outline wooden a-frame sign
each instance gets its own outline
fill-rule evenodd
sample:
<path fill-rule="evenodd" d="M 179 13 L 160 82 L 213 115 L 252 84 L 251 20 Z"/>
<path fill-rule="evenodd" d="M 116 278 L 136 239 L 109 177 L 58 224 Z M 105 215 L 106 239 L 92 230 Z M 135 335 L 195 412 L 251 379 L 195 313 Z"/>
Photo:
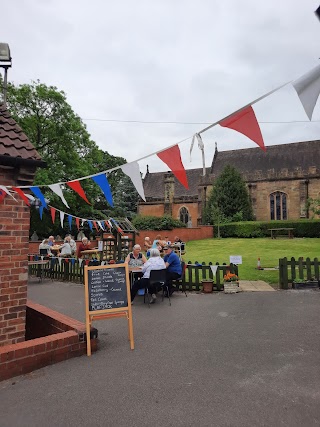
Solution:
<path fill-rule="evenodd" d="M 91 356 L 91 352 L 90 331 L 91 325 L 94 320 L 101 320 L 119 317 L 126 317 L 128 321 L 128 334 L 130 342 L 130 348 L 134 350 L 133 326 L 132 319 L 130 284 L 128 265 L 124 263 L 120 264 L 95 266 L 84 266 L 84 273 L 85 295 L 86 319 L 87 356 Z"/>

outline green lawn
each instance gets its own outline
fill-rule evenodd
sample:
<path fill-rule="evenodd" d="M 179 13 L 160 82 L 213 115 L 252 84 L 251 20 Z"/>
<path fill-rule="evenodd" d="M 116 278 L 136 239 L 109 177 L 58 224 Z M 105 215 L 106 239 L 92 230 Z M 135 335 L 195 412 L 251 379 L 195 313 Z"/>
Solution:
<path fill-rule="evenodd" d="M 320 239 L 316 238 L 305 238 L 283 239 L 258 238 L 246 239 L 227 238 L 223 239 L 207 239 L 196 241 L 191 241 L 186 244 L 186 253 L 183 258 L 186 263 L 190 261 L 194 264 L 197 260 L 200 263 L 204 262 L 207 264 L 211 261 L 214 265 L 216 262 L 229 264 L 229 255 L 242 255 L 242 265 L 239 265 L 239 273 L 240 279 L 253 280 L 263 280 L 271 284 L 278 284 L 278 271 L 262 270 L 257 270 L 257 259 L 260 257 L 262 267 L 274 267 L 278 266 L 279 258 L 288 257 L 286 258 L 296 257 L 312 258 L 320 257 Z"/>

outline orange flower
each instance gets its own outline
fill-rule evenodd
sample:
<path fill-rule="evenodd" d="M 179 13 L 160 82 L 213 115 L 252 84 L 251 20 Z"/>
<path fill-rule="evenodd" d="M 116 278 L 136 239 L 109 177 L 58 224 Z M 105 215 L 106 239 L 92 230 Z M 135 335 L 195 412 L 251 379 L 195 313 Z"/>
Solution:
<path fill-rule="evenodd" d="M 225 275 L 224 276 L 224 281 L 228 282 L 237 281 L 239 280 L 238 276 L 236 274 L 232 273 L 231 274 L 230 272 Z"/>

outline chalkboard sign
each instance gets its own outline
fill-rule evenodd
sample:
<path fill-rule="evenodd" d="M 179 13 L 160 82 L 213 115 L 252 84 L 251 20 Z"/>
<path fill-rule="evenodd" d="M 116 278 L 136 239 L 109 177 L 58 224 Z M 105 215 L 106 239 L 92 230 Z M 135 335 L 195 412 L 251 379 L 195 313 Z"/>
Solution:
<path fill-rule="evenodd" d="M 128 319 L 128 328 L 130 344 L 130 349 L 134 349 L 133 327 L 132 320 L 132 313 L 130 299 L 130 285 L 128 264 L 122 263 L 120 264 L 109 265 L 87 266 L 84 267 L 85 302 L 86 314 L 86 329 L 87 355 L 91 356 L 91 351 L 90 328 L 93 321 L 97 320 L 101 320 L 118 317 L 122 317 Z"/>
<path fill-rule="evenodd" d="M 124 267 L 114 268 L 94 269 L 88 271 L 88 281 L 89 303 L 89 311 L 97 311 L 116 308 L 127 307 L 128 305 L 127 287 L 126 280 L 126 272 Z"/>

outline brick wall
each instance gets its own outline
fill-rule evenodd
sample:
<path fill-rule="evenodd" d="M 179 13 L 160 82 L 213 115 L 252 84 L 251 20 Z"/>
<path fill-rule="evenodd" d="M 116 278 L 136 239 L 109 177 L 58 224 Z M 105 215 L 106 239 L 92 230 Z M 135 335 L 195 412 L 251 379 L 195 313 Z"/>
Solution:
<path fill-rule="evenodd" d="M 147 236 L 154 240 L 159 233 L 163 239 L 166 235 L 170 241 L 174 241 L 175 236 L 178 236 L 182 241 L 186 242 L 194 240 L 199 240 L 213 237 L 213 226 L 200 226 L 195 228 L 179 228 L 171 230 L 163 230 L 159 231 L 155 230 L 141 230 L 138 237 L 136 235 L 136 243 L 141 245 L 143 249 L 144 239 Z"/>
<path fill-rule="evenodd" d="M 29 209 L 20 197 L 16 196 L 16 201 L 8 195 L 0 203 L 0 346 L 22 342 L 25 338 L 25 323 L 26 309 L 27 287 L 27 260 L 29 236 L 29 232 L 30 214 Z M 5 169 L 0 165 L 0 180 L 2 185 L 19 185 L 19 171 L 12 169 Z"/>
<path fill-rule="evenodd" d="M 28 329 L 32 334 L 27 341 L 22 342 L 15 344 L 7 345 L 0 347 L 0 381 L 19 375 L 28 373 L 36 369 L 74 357 L 86 354 L 85 324 L 41 305 L 28 301 L 27 304 L 27 311 Z M 91 346 L 93 352 L 97 350 L 97 329 L 91 328 L 92 335 L 91 340 Z"/>

